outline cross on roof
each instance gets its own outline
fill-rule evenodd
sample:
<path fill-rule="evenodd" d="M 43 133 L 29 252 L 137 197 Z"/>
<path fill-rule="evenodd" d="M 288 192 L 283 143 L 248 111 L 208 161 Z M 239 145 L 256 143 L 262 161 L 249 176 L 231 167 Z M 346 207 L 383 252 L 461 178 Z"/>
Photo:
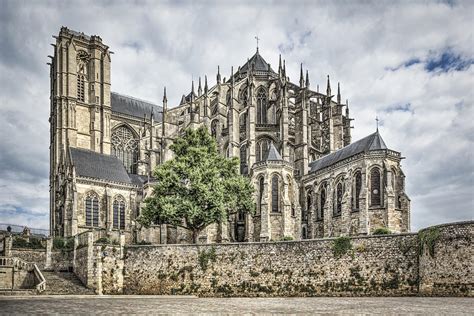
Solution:
<path fill-rule="evenodd" d="M 379 119 L 377 115 L 375 119 L 376 121 L 376 129 L 378 132 L 379 123 Z"/>
<path fill-rule="evenodd" d="M 259 35 L 255 36 L 255 38 L 257 42 L 257 50 L 258 52 L 260 38 L 257 36 Z"/>

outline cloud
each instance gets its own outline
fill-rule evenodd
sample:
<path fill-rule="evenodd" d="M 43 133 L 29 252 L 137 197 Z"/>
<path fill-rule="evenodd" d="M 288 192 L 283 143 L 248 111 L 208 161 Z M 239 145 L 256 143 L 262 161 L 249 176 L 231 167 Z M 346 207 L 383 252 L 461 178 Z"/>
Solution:
<path fill-rule="evenodd" d="M 335 2 L 313 1 L 205 1 L 201 2 L 141 1 L 49 1 L 3 0 L 0 15 L 0 156 L 0 222 L 8 220 L 40 227 L 48 227 L 49 113 L 49 70 L 46 64 L 53 50 L 50 44 L 62 25 L 89 34 L 99 35 L 112 51 L 112 90 L 158 103 L 166 85 L 170 105 L 178 103 L 181 95 L 190 91 L 191 80 L 206 75 L 212 86 L 218 65 L 223 77 L 229 77 L 231 66 L 242 65 L 255 51 L 255 35 L 260 38 L 260 53 L 276 69 L 280 52 L 286 60 L 287 71 L 293 82 L 298 81 L 300 63 L 309 70 L 311 85 L 325 91 L 326 74 L 330 74 L 333 89 L 340 80 L 344 99 L 349 98 L 351 114 L 354 118 L 353 140 L 364 137 L 375 129 L 375 116 L 380 117 L 380 130 L 388 146 L 403 153 L 403 165 L 407 178 L 407 190 L 412 200 L 412 226 L 414 230 L 437 223 L 473 218 L 473 143 L 474 69 L 472 1 L 405 2 L 373 1 L 349 1 Z"/>

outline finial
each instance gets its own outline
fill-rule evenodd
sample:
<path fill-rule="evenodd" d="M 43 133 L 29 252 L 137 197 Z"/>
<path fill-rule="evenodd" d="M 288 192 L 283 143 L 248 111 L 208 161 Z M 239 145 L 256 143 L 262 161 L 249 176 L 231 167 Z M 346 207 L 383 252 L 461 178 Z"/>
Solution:
<path fill-rule="evenodd" d="M 217 80 L 217 84 L 220 84 L 221 82 L 220 67 L 218 64 L 218 70 L 216 78 Z"/>
<path fill-rule="evenodd" d="M 309 73 L 307 69 L 306 74 L 306 86 L 308 89 L 310 85 L 309 78 Z"/>
<path fill-rule="evenodd" d="M 164 103 L 168 102 L 167 101 L 166 88 L 167 87 L 164 87 L 163 104 Z"/>
<path fill-rule="evenodd" d="M 258 54 L 259 50 L 259 44 L 260 38 L 257 36 L 255 36 L 255 38 L 257 42 L 257 47 L 256 51 Z"/>
<path fill-rule="evenodd" d="M 198 86 L 198 96 L 201 96 L 202 92 L 201 77 L 199 77 Z"/>
<path fill-rule="evenodd" d="M 340 88 L 340 84 L 338 81 L 338 86 L 337 99 L 337 103 L 340 104 L 341 104 L 341 97 Z"/>
<path fill-rule="evenodd" d="M 282 63 L 281 54 L 279 54 L 279 69 L 278 67 L 279 71 L 279 74 L 283 73 L 282 72 Z"/>
<path fill-rule="evenodd" d="M 234 85 L 234 77 L 233 66 L 231 66 L 231 76 L 230 74 L 231 85 Z"/>
<path fill-rule="evenodd" d="M 376 121 L 376 132 L 378 132 L 379 123 L 379 119 L 377 115 L 375 119 Z"/>
<path fill-rule="evenodd" d="M 207 79 L 207 75 L 205 75 L 204 91 L 206 94 L 208 91 L 208 86 Z"/>
<path fill-rule="evenodd" d="M 326 93 L 327 91 L 327 96 L 331 96 L 331 91 L 330 82 L 330 78 L 328 74 L 327 76 L 327 89 Z"/>
<path fill-rule="evenodd" d="M 302 88 L 304 87 L 304 83 L 303 70 L 303 66 L 301 65 L 303 65 L 301 62 L 300 73 L 300 87 Z"/>

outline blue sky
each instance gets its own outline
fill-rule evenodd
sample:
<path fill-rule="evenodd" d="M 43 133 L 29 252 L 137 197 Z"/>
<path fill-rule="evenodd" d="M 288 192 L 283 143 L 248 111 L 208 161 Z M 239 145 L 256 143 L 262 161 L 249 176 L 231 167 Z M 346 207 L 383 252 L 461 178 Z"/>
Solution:
<path fill-rule="evenodd" d="M 470 1 L 279 1 L 199 1 L 16 1 L 0 0 L 0 145 L 0 221 L 43 228 L 48 226 L 49 198 L 48 178 L 49 166 L 49 84 L 48 55 L 52 55 L 51 44 L 62 25 L 90 35 L 99 35 L 112 51 L 112 90 L 158 103 L 162 97 L 163 86 L 167 86 L 169 104 L 177 104 L 182 94 L 190 90 L 191 80 L 206 75 L 213 83 L 218 64 L 223 77 L 228 77 L 231 66 L 241 66 L 255 51 L 255 35 L 259 35 L 261 55 L 276 68 L 280 52 L 285 60 L 291 81 L 298 81 L 300 63 L 309 71 L 312 88 L 318 85 L 324 90 L 328 73 L 334 88 L 341 81 L 342 98 L 348 99 L 354 120 L 353 140 L 358 139 L 374 131 L 376 115 L 380 118 L 380 131 L 389 147 L 402 152 L 406 159 L 401 162 L 407 178 L 407 191 L 412 201 L 412 230 L 440 223 L 474 218 L 474 163 L 473 158 L 474 122 L 474 50 L 474 2 Z"/>

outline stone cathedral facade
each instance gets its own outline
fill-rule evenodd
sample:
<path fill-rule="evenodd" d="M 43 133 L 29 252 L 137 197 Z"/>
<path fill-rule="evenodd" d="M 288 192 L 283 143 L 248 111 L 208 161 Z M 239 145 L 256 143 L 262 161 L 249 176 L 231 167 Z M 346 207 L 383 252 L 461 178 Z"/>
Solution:
<path fill-rule="evenodd" d="M 287 77 L 285 61 L 280 60 L 277 70 L 272 69 L 258 51 L 241 66 L 233 69 L 228 78 L 223 78 L 218 67 L 215 83 L 211 85 L 206 76 L 183 95 L 179 105 L 168 106 L 165 89 L 162 106 L 111 91 L 111 52 L 99 36 L 90 36 L 62 27 L 56 41 L 50 67 L 51 86 L 50 139 L 50 195 L 51 233 L 57 236 L 72 236 L 89 229 L 112 238 L 124 233 L 128 242 L 180 243 L 189 241 L 189 234 L 182 229 L 165 225 L 156 225 L 149 228 L 142 227 L 136 222 L 143 200 L 152 192 L 154 167 L 173 156 L 168 146 L 186 129 L 204 125 L 216 139 L 222 154 L 228 157 L 240 157 L 240 173 L 250 178 L 255 187 L 256 214 L 236 214 L 225 222 L 207 227 L 200 237 L 202 242 L 228 242 L 263 241 L 371 234 L 376 228 L 385 227 L 394 232 L 407 232 L 410 228 L 410 201 L 405 192 L 404 177 L 400 164 L 401 153 L 388 148 L 378 131 L 352 143 L 348 102 L 342 103 L 339 85 L 334 97 L 328 75 L 326 92 L 311 89 L 308 73 L 301 70 L 298 84 Z"/>

